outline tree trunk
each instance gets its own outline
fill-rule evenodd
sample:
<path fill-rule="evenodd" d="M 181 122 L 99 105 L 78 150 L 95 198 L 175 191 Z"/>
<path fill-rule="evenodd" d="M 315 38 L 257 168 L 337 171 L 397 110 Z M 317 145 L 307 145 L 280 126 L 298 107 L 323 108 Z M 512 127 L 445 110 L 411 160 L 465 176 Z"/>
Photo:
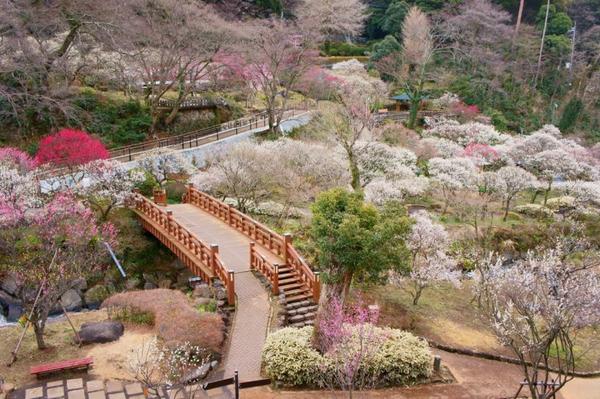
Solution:
<path fill-rule="evenodd" d="M 534 89 L 537 85 L 541 67 L 543 50 L 547 27 L 549 15 L 549 12 L 550 0 L 548 0 L 547 3 L 546 8 L 545 19 L 543 29 L 541 42 L 539 51 L 538 60 L 535 77 L 534 82 Z"/>
<path fill-rule="evenodd" d="M 417 117 L 420 103 L 420 96 L 417 96 L 417 100 L 412 99 L 410 108 L 409 117 L 408 121 L 407 126 L 409 129 L 414 129 L 416 122 Z"/>
<path fill-rule="evenodd" d="M 524 6 L 525 0 L 520 0 L 519 8 L 518 13 L 515 29 L 513 37 L 513 43 L 515 42 L 520 28 Z"/>
<path fill-rule="evenodd" d="M 351 285 L 353 278 L 353 272 L 351 271 L 346 271 L 343 276 L 343 287 L 342 294 L 340 299 L 342 304 L 346 304 L 345 303 L 349 295 L 349 293 Z"/>
<path fill-rule="evenodd" d="M 507 219 L 508 214 L 509 210 L 510 202 L 508 199 L 506 202 L 504 215 L 503 217 L 503 221 L 506 221 Z"/>
<path fill-rule="evenodd" d="M 47 348 L 47 347 L 44 340 L 44 332 L 45 322 L 42 322 L 38 320 L 31 324 L 33 324 L 34 331 L 36 339 L 37 346 L 39 350 L 43 350 Z"/>

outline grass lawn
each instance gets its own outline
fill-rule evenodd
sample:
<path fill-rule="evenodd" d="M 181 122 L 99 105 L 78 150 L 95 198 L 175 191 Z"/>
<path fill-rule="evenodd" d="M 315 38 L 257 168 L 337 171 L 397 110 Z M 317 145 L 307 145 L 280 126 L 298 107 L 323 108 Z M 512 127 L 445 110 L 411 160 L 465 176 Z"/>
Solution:
<path fill-rule="evenodd" d="M 461 288 L 456 288 L 450 285 L 443 285 L 426 289 L 417 306 L 412 306 L 412 300 L 407 292 L 398 287 L 388 285 L 384 286 L 370 287 L 364 290 L 363 295 L 367 303 L 377 303 L 380 307 L 380 315 L 379 324 L 409 330 L 414 333 L 436 342 L 454 347 L 479 350 L 514 357 L 511 350 L 500 345 L 491 330 L 479 315 L 476 301 L 474 301 L 469 287 L 472 282 L 465 282 Z M 575 340 L 576 344 L 575 352 L 578 357 L 576 362 L 578 370 L 588 371 L 600 370 L 600 326 L 595 329 L 588 329 L 579 333 Z"/>

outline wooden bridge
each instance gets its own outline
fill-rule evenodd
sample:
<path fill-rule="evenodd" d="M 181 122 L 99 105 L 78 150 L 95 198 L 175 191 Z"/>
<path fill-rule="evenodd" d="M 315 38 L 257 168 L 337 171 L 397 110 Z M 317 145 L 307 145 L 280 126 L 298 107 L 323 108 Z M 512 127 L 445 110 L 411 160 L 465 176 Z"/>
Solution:
<path fill-rule="evenodd" d="M 281 235 L 234 208 L 189 185 L 182 204 L 163 206 L 158 205 L 138 193 L 134 195 L 134 209 L 141 221 L 144 228 L 153 234 L 177 256 L 194 274 L 210 284 L 220 281 L 226 289 L 228 304 L 237 306 L 231 341 L 225 360 L 225 373 L 232 373 L 237 368 L 244 380 L 260 377 L 260 353 L 268 330 L 270 307 L 267 293 L 258 280 L 250 271 L 260 272 L 269 283 L 269 288 L 274 295 L 283 294 L 287 308 L 310 307 L 315 310 L 320 294 L 320 282 L 318 273 L 313 272 L 307 263 L 294 247 L 291 235 Z M 313 323 L 306 316 L 306 324 Z"/>

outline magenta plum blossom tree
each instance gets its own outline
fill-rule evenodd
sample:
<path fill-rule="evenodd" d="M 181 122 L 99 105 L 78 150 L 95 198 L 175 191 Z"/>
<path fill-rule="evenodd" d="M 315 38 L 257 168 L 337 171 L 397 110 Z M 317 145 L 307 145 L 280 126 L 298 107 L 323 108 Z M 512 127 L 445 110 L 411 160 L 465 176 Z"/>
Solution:
<path fill-rule="evenodd" d="M 339 298 L 334 297 L 326 304 L 326 308 L 321 314 L 318 320 L 318 327 L 315 331 L 318 349 L 330 359 L 329 364 L 324 364 L 323 377 L 323 384 L 334 389 L 340 388 L 348 393 L 348 397 L 352 399 L 354 391 L 365 389 L 377 383 L 370 376 L 366 366 L 377 351 L 382 341 L 383 337 L 377 334 L 375 330 L 379 314 L 376 308 L 365 306 L 360 300 L 354 304 L 345 306 Z"/>
<path fill-rule="evenodd" d="M 504 208 L 504 213 L 503 220 L 506 221 L 512 200 L 514 199 L 516 195 L 524 190 L 534 188 L 537 186 L 537 180 L 534 175 L 519 167 L 513 166 L 505 166 L 498 170 L 495 188 L 501 197 Z"/>
<path fill-rule="evenodd" d="M 580 330 L 600 323 L 600 278 L 596 254 L 585 256 L 577 262 L 572 262 L 568 252 L 560 244 L 553 249 L 530 253 L 522 260 L 506 265 L 503 259 L 491 256 L 481 262 L 478 268 L 478 280 L 476 291 L 483 314 L 500 342 L 511 349 L 518 359 L 523 373 L 525 386 L 531 397 L 537 399 L 553 397 L 573 377 L 572 373 L 575 368 L 577 337 Z"/>
<path fill-rule="evenodd" d="M 500 160 L 500 155 L 498 151 L 491 146 L 487 144 L 475 143 L 471 143 L 466 146 L 463 152 L 462 156 L 469 158 L 474 162 L 476 166 L 481 167 L 487 167 L 494 164 Z"/>
<path fill-rule="evenodd" d="M 108 258 L 103 242 L 108 242 L 111 246 L 116 246 L 116 231 L 113 225 L 107 223 L 97 226 L 93 212 L 68 194 L 59 194 L 38 210 L 24 212 L 19 219 L 12 219 L 10 225 L 2 225 L 2 233 L 0 237 L 0 269 L 13 273 L 17 278 L 20 286 L 21 298 L 27 310 L 32 312 L 31 320 L 39 349 L 45 349 L 44 330 L 49 313 L 57 304 L 63 294 L 73 286 L 75 279 L 88 277 L 100 271 Z M 38 291 L 39 298 L 34 308 L 33 304 Z"/>
<path fill-rule="evenodd" d="M 442 225 L 433 222 L 427 212 L 421 210 L 413 215 L 414 223 L 406 241 L 407 246 L 411 254 L 410 271 L 406 277 L 409 283 L 401 285 L 409 292 L 413 300 L 412 304 L 416 306 L 424 290 L 433 283 L 444 281 L 448 281 L 456 285 L 460 283 L 461 274 L 457 267 L 456 261 L 447 255 L 450 243 L 450 237 Z M 393 273 L 391 275 L 392 281 L 397 283 L 405 280 L 404 276 Z"/>

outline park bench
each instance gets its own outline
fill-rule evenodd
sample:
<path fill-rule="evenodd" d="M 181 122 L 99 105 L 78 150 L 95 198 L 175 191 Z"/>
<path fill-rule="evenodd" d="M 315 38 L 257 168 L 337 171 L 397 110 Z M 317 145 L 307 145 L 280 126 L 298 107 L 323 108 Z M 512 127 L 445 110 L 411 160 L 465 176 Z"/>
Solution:
<path fill-rule="evenodd" d="M 88 358 L 72 359 L 50 363 L 30 367 L 30 374 L 38 376 L 64 371 L 71 370 L 79 370 L 83 369 L 87 370 L 93 363 L 93 358 L 87 357 Z"/>

